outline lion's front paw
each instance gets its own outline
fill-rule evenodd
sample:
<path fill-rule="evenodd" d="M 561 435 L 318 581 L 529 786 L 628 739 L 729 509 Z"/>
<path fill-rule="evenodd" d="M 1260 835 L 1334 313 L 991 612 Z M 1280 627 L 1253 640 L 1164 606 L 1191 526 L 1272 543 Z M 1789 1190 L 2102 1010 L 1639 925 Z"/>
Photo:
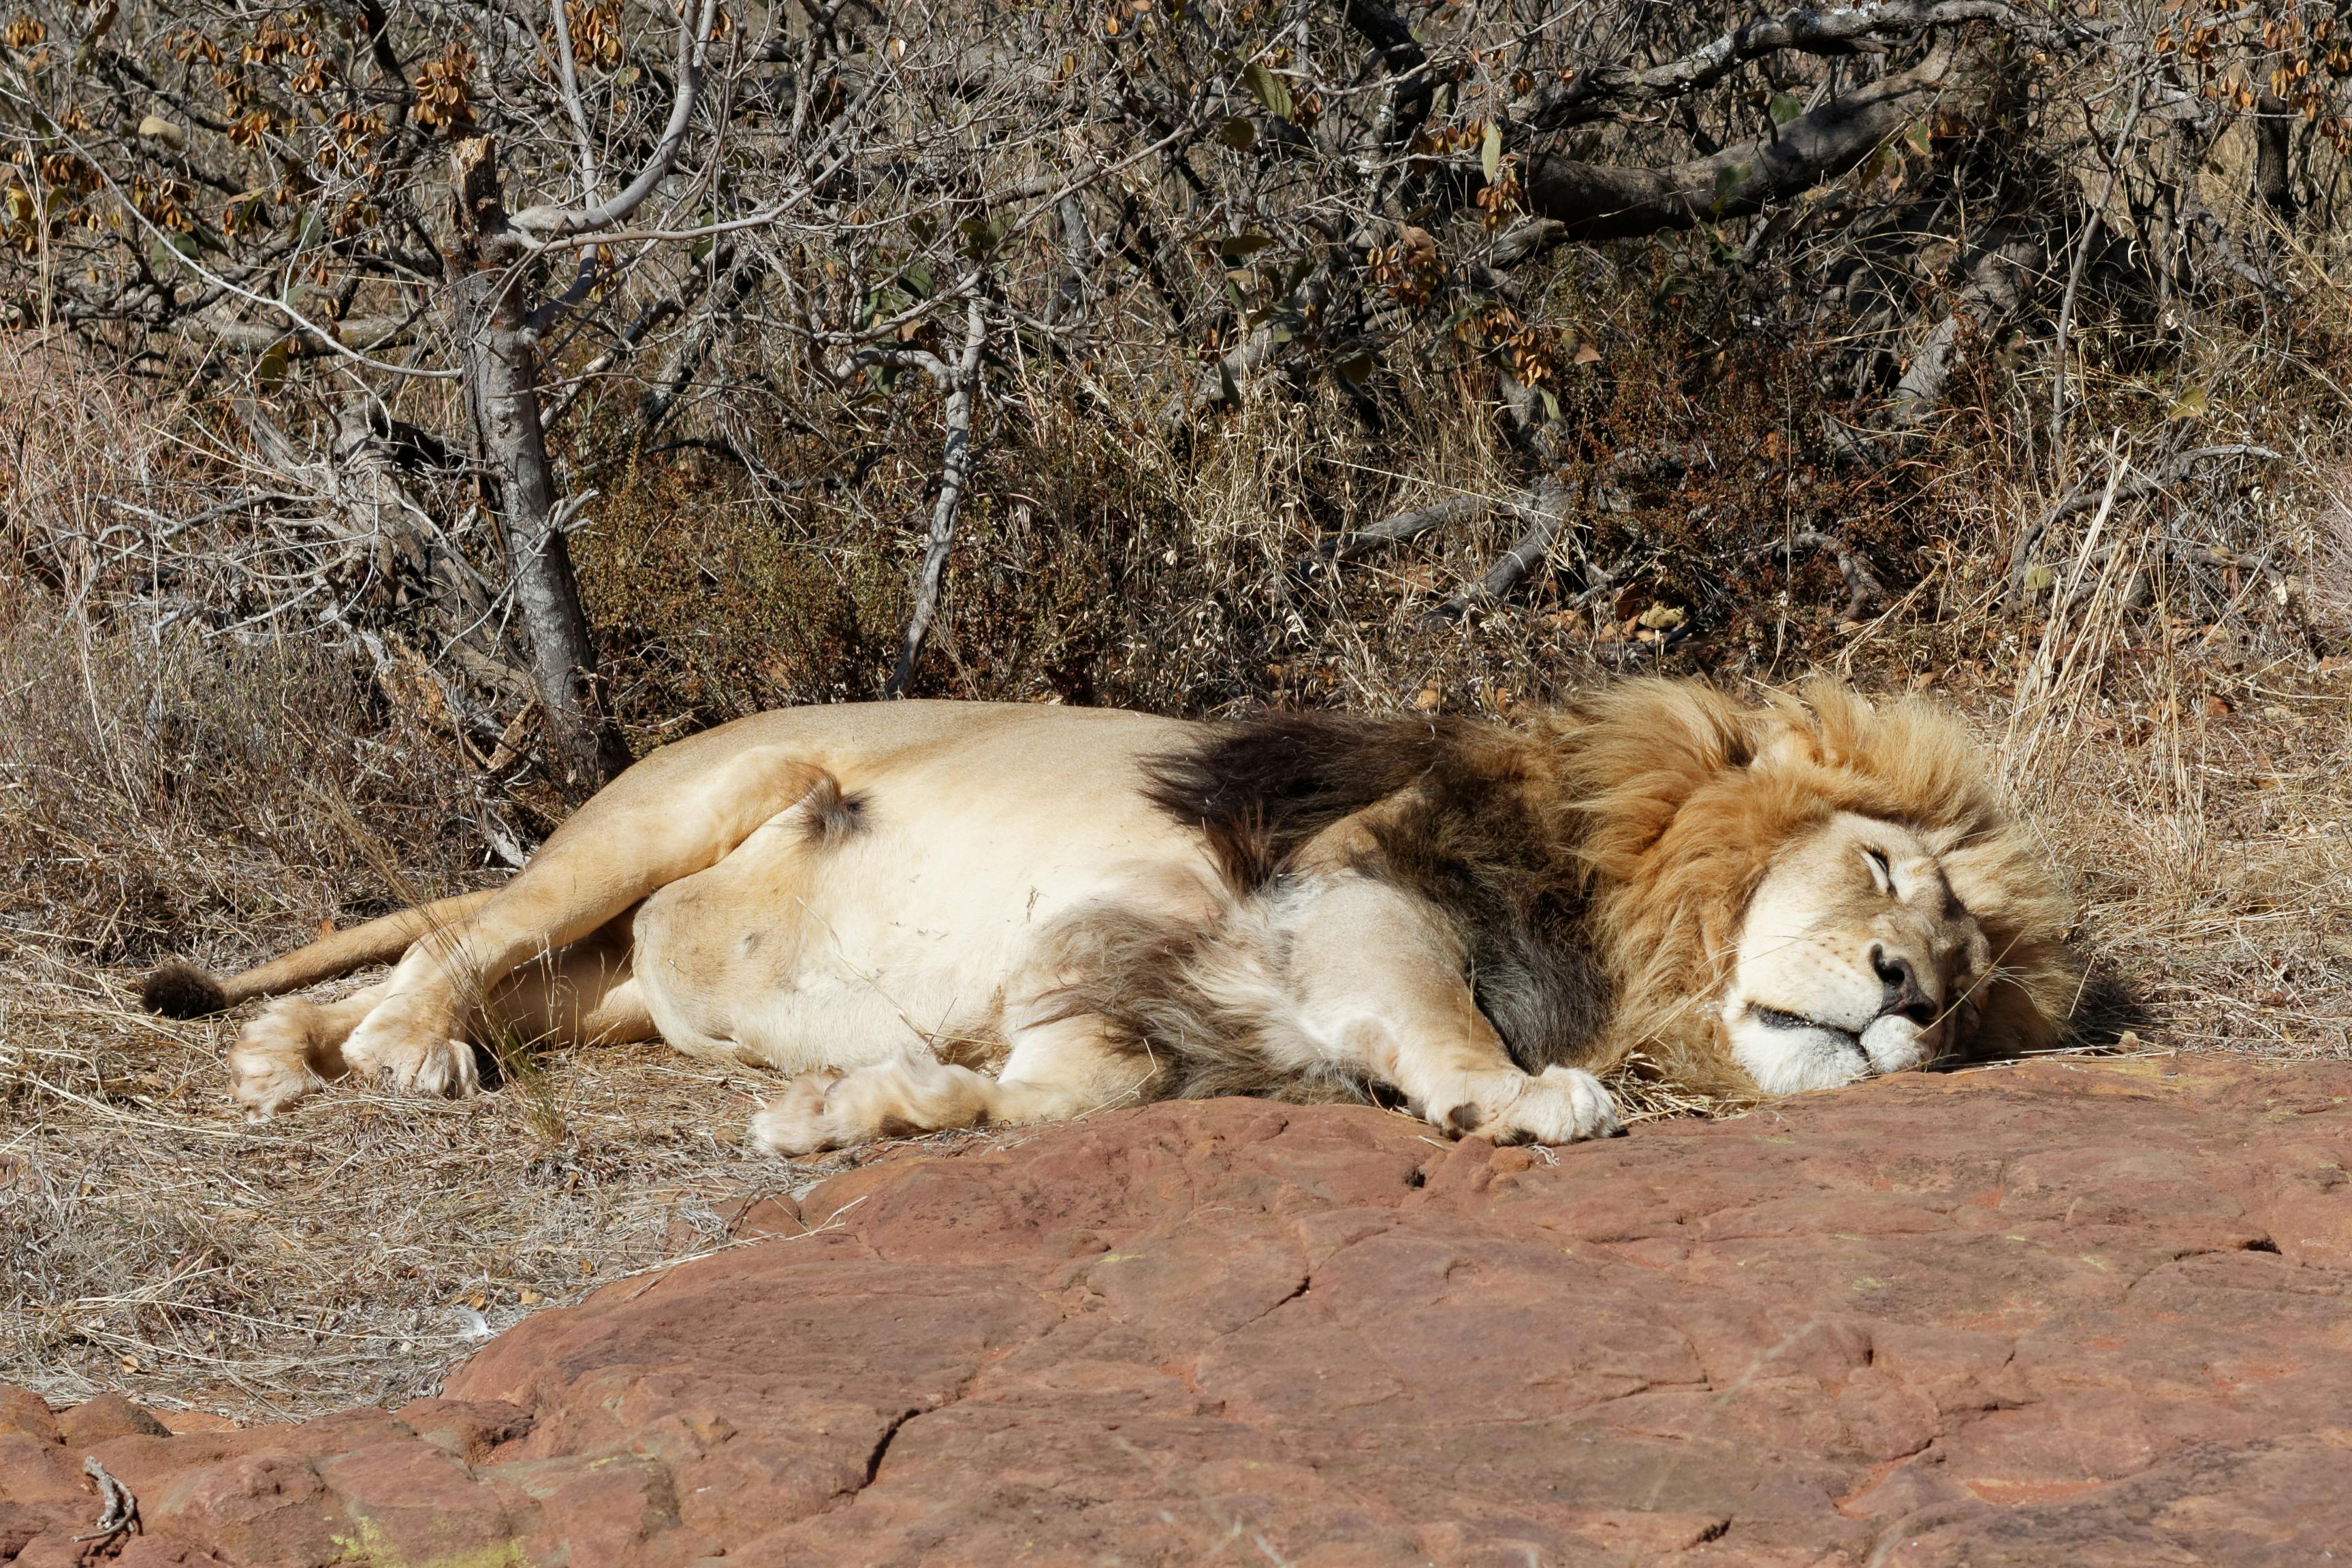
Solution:
<path fill-rule="evenodd" d="M 343 1062 L 355 1075 L 383 1078 L 397 1089 L 432 1096 L 458 1097 L 475 1092 L 480 1086 L 478 1061 L 472 1045 L 460 1038 L 405 1035 L 380 1030 L 371 1034 L 367 1027 L 375 1021 L 373 1014 L 342 1047 Z"/>
<path fill-rule="evenodd" d="M 1457 1107 L 1449 1122 L 1456 1130 L 1499 1143 L 1564 1144 L 1622 1132 L 1612 1097 L 1593 1075 L 1581 1070 L 1552 1065 L 1538 1076 L 1520 1076 L 1482 1118 L 1474 1106 Z"/>
<path fill-rule="evenodd" d="M 824 1071 L 793 1079 L 783 1092 L 755 1116 L 750 1125 L 750 1137 L 761 1147 L 788 1159 L 857 1142 L 854 1130 L 844 1126 L 830 1107 L 831 1092 L 845 1076 L 839 1071 Z"/>

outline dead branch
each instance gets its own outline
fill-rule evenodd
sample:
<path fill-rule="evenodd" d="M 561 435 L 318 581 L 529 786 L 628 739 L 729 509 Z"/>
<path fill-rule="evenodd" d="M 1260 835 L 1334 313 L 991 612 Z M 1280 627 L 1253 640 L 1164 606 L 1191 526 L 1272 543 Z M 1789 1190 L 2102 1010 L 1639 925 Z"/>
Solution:
<path fill-rule="evenodd" d="M 1848 622 L 1860 621 L 1871 604 L 1884 598 L 1885 590 L 1860 552 L 1842 538 L 1816 529 L 1809 528 L 1796 532 L 1776 548 L 1790 552 L 1801 547 L 1831 554 L 1846 587 L 1849 598 L 1840 618 Z"/>
<path fill-rule="evenodd" d="M 1969 339 L 1990 340 L 2031 301 L 2045 259 L 2042 246 L 2032 238 L 2015 238 L 1985 244 L 1965 266 L 1963 285 L 1952 298 L 1950 308 L 1910 352 L 1894 394 L 1891 413 L 1896 425 L 1916 426 L 1927 421 L 1940 405 L 1952 373 L 1959 366 L 1963 343 Z"/>
<path fill-rule="evenodd" d="M 72 1537 L 76 1542 L 109 1542 L 124 1533 L 141 1533 L 143 1528 L 136 1498 L 125 1485 L 110 1474 L 101 1461 L 94 1456 L 87 1456 L 82 1469 L 97 1486 L 102 1503 L 102 1512 L 91 1531 Z"/>
<path fill-rule="evenodd" d="M 1844 172 L 1917 117 L 1941 88 L 1953 57 L 1947 43 L 1915 68 L 1839 98 L 1781 126 L 1774 138 L 1745 143 L 1672 168 L 1646 169 L 1583 162 L 1545 152 L 1531 153 L 1525 180 L 1527 209 L 1560 224 L 1570 238 L 1589 241 L 1645 235 L 1751 214 Z"/>
<path fill-rule="evenodd" d="M 1333 568 L 1361 558 L 1390 545 L 1408 541 L 1429 530 L 1478 515 L 1491 505 L 1486 497 L 1457 496 L 1376 521 L 1355 532 L 1325 539 L 1292 566 L 1293 576 L 1303 576 L 1321 562 Z"/>
<path fill-rule="evenodd" d="M 1543 559 L 1567 519 L 1571 499 L 1567 486 L 1556 480 L 1546 480 L 1534 493 L 1512 498 L 1511 509 L 1528 523 L 1524 532 L 1486 573 L 1422 616 L 1421 624 L 1426 629 L 1459 620 L 1472 609 L 1484 606 L 1509 592 Z"/>
<path fill-rule="evenodd" d="M 922 356 L 940 368 L 933 374 L 948 391 L 941 477 L 915 601 L 897 664 L 886 685 L 884 695 L 896 698 L 904 695 L 938 604 L 960 507 L 971 468 L 971 431 L 975 394 L 987 340 L 987 319 L 982 293 L 976 288 L 968 296 L 966 333 L 961 355 L 952 367 L 942 366 L 933 356 Z"/>
<path fill-rule="evenodd" d="M 1805 7 L 1752 20 L 1681 57 L 1653 67 L 1601 66 L 1579 70 L 1566 81 L 1545 82 L 1510 105 L 1511 120 L 1533 132 L 1554 131 L 1617 114 L 1628 106 L 1661 102 L 1708 89 L 1748 63 L 1783 50 L 1826 56 L 1852 55 L 1885 37 L 1914 34 L 1930 27 L 1984 21 L 2015 35 L 2042 41 L 2055 37 L 2055 29 L 1998 0 L 1887 0 L 1884 3 L 1822 9 Z"/>

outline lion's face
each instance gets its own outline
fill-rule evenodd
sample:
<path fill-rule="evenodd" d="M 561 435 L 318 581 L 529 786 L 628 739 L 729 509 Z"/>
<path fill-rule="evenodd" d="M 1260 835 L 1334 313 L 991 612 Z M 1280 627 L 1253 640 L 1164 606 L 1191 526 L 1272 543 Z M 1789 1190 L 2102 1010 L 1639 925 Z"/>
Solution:
<path fill-rule="evenodd" d="M 1733 977 L 1719 1016 L 1734 1060 L 1767 1094 L 1794 1093 L 1916 1067 L 1960 1049 L 1975 1030 L 1978 990 L 1992 965 L 1987 939 L 1976 918 L 1953 893 L 1938 847 L 1903 827 L 1848 812 L 1787 846 L 1757 889 L 1736 945 Z"/>

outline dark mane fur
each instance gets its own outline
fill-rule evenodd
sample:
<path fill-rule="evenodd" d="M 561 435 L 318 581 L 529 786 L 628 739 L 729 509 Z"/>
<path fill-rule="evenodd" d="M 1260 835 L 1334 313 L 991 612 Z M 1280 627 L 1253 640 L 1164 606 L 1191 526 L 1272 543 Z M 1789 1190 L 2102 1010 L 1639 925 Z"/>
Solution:
<path fill-rule="evenodd" d="M 1315 836 L 1370 806 L 1388 805 L 1366 819 L 1367 839 L 1348 854 L 1352 867 L 1410 890 L 1443 912 L 1468 954 L 1473 994 L 1518 1063 L 1529 1071 L 1576 1060 L 1607 1020 L 1611 987 L 1586 939 L 1587 881 L 1574 852 L 1581 821 L 1561 806 L 1542 742 L 1503 727 L 1453 719 L 1431 721 L 1300 714 L 1269 714 L 1221 728 L 1198 745 L 1152 761 L 1148 796 L 1171 817 L 1204 831 L 1225 874 L 1238 892 L 1255 892 L 1279 881 Z M 1182 1055 L 1183 1041 L 1151 1039 L 1145 1043 Z"/>
<path fill-rule="evenodd" d="M 1224 874 L 1237 891 L 1255 891 L 1279 873 L 1286 858 L 1325 829 L 1420 780 L 1467 726 L 1458 720 L 1426 721 L 1327 714 L 1271 712 L 1220 727 L 1200 743 L 1146 761 L 1147 798 L 1181 822 L 1202 829 Z"/>

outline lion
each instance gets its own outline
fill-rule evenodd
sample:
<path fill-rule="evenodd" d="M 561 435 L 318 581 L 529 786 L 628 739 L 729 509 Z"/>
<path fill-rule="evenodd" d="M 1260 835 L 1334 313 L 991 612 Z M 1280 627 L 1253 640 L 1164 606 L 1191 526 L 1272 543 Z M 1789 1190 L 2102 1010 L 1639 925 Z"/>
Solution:
<path fill-rule="evenodd" d="M 475 1090 L 479 1047 L 662 1040 L 697 1058 L 772 1068 L 790 1079 L 751 1124 L 753 1142 L 787 1157 L 929 1130 L 1062 1119 L 1121 1103 L 1232 1093 L 1396 1104 L 1451 1134 L 1556 1145 L 1621 1131 L 1621 1114 L 1598 1076 L 1640 1051 L 1652 1071 L 1717 1094 L 1779 1097 L 1958 1058 L 2036 1050 L 2058 1039 L 2078 987 L 2068 898 L 2036 841 L 2003 807 L 1956 719 L 1916 699 L 1877 706 L 1833 682 L 1742 703 L 1702 685 L 1646 678 L 1515 722 L 1276 712 L 1225 724 L 1061 706 L 918 702 L 807 706 L 750 716 L 665 747 L 627 770 L 561 826 L 509 883 L 346 929 L 227 980 L 170 964 L 145 983 L 151 1009 L 191 1017 L 394 960 L 384 979 L 332 1002 L 281 998 L 246 1026 L 227 1060 L 236 1098 L 266 1117 L 331 1080 L 370 1074 L 431 1095 Z"/>

